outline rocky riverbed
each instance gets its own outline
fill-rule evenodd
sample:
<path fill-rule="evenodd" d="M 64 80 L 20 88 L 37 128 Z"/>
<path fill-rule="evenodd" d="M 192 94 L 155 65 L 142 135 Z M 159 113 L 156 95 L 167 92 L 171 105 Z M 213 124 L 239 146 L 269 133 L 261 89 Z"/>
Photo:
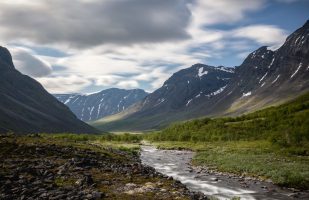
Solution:
<path fill-rule="evenodd" d="M 45 139 L 38 136 L 34 137 L 22 136 L 0 136 L 0 199 L 5 200 L 18 199 L 22 200 L 41 199 L 115 199 L 207 199 L 203 194 L 195 192 L 190 192 L 187 187 L 178 181 L 161 174 L 151 167 L 143 166 L 140 162 L 138 155 L 109 148 L 72 141 L 65 141 Z"/>
<path fill-rule="evenodd" d="M 270 181 L 263 181 L 253 178 L 218 172 L 210 170 L 205 167 L 193 167 L 191 164 L 191 160 L 195 153 L 190 151 L 166 150 L 156 149 L 155 147 L 144 145 L 141 152 L 141 159 L 143 164 L 153 167 L 159 172 L 171 177 L 182 182 L 184 184 L 192 191 L 202 192 L 206 195 L 215 197 L 219 199 L 230 199 L 238 197 L 239 198 L 248 200 L 255 199 L 268 199 L 273 200 L 278 199 L 282 200 L 295 199 L 309 199 L 309 195 L 308 191 L 302 191 L 284 188 L 281 188 L 275 185 Z"/>

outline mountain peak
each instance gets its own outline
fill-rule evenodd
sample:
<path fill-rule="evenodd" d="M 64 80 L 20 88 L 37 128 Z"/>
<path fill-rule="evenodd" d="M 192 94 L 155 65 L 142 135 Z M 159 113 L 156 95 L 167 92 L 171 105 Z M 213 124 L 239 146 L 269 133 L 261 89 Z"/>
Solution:
<path fill-rule="evenodd" d="M 308 19 L 302 27 L 303 28 L 309 28 L 309 21 Z"/>
<path fill-rule="evenodd" d="M 12 57 L 8 49 L 4 47 L 0 46 L 0 62 L 2 62 L 6 64 L 9 68 L 14 68 L 13 61 L 12 62 Z M 1 68 L 4 68 L 5 66 L 0 65 Z"/>
<path fill-rule="evenodd" d="M 272 59 L 274 53 L 271 49 L 270 51 L 267 46 L 262 46 L 248 55 L 246 59 L 244 61 L 242 65 L 243 66 L 248 66 L 246 65 L 253 66 L 259 66 L 264 64 L 264 62 Z"/>

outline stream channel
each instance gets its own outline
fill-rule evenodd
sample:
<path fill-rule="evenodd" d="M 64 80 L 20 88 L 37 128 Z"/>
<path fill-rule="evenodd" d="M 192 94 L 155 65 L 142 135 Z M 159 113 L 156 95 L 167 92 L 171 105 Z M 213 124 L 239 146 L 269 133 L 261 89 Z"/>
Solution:
<path fill-rule="evenodd" d="M 187 188 L 193 191 L 201 192 L 208 196 L 213 196 L 219 199 L 231 199 L 234 197 L 239 197 L 246 200 L 257 199 L 270 199 L 268 200 L 277 199 L 283 200 L 290 199 L 309 199 L 308 193 L 299 192 L 281 188 L 269 182 L 260 181 L 252 178 L 235 176 L 221 173 L 210 172 L 201 168 L 193 168 L 190 163 L 195 153 L 190 151 L 166 150 L 161 150 L 149 145 L 141 145 L 141 160 L 143 164 L 153 167 L 159 172 L 180 181 L 187 186 Z"/>

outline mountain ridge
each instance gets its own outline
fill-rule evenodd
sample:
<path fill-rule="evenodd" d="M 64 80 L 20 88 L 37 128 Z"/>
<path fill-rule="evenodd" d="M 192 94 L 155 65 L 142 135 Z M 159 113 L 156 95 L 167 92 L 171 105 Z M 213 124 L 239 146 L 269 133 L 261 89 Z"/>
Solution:
<path fill-rule="evenodd" d="M 266 107 L 272 105 L 282 103 L 306 92 L 309 90 L 309 22 L 307 21 L 304 25 L 289 36 L 281 47 L 274 51 L 270 50 L 265 46 L 259 48 L 248 55 L 241 65 L 235 68 L 235 72 L 224 88 L 214 95 L 201 95 L 198 101 L 192 102 L 188 109 L 181 109 L 158 113 L 147 108 L 143 104 L 140 109 L 135 110 L 131 113 L 124 115 L 121 119 L 105 122 L 104 118 L 91 124 L 103 130 L 146 130 L 157 129 L 167 125 L 172 122 L 190 119 L 205 116 L 209 117 L 238 115 Z M 153 93 L 149 95 L 152 95 L 163 88 L 162 87 Z"/>
<path fill-rule="evenodd" d="M 141 100 L 148 94 L 144 90 L 138 89 L 134 89 L 128 90 L 116 88 L 110 88 L 102 91 L 90 94 L 54 94 L 55 97 L 61 102 L 68 106 L 71 110 L 80 120 L 86 121 L 92 121 L 110 115 L 115 114 L 124 110 L 133 104 Z"/>

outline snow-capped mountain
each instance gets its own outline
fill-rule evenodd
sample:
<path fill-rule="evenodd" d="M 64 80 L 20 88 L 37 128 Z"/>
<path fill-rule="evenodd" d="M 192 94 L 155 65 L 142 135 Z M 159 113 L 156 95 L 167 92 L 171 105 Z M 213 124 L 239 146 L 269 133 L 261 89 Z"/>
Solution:
<path fill-rule="evenodd" d="M 131 127 L 144 129 L 144 127 L 157 127 L 164 123 L 167 123 L 174 120 L 179 117 L 184 118 L 188 117 L 186 112 L 192 109 L 196 105 L 215 97 L 221 93 L 235 74 L 233 68 L 220 67 L 216 67 L 200 64 L 195 64 L 189 68 L 181 70 L 172 75 L 163 85 L 163 86 L 155 91 L 139 102 L 133 105 L 123 112 L 112 118 L 122 118 L 123 116 L 128 117 L 129 123 L 123 120 L 123 127 L 122 124 L 122 120 L 120 120 L 119 128 L 124 128 L 126 129 Z M 101 120 L 96 121 L 93 125 L 99 127 L 103 124 L 103 129 L 110 130 L 109 123 L 105 125 L 105 117 Z M 113 123 L 111 129 L 116 128 Z"/>
<path fill-rule="evenodd" d="M 147 94 L 144 90 L 138 89 L 128 90 L 113 88 L 105 90 L 99 92 L 88 95 L 74 94 L 55 94 L 54 96 L 61 102 L 68 106 L 76 116 L 80 119 L 84 121 L 92 121 L 106 116 L 115 114 L 120 112 L 124 110 L 128 107 L 137 102 L 142 100 Z"/>
<path fill-rule="evenodd" d="M 174 74 L 164 83 L 162 87 L 158 89 L 149 95 L 141 102 L 143 106 L 141 110 L 153 110 L 150 112 L 160 112 L 160 110 L 165 112 L 169 112 L 174 110 L 185 109 L 198 102 L 201 97 L 206 96 L 209 98 L 218 94 L 226 87 L 229 81 L 234 75 L 234 68 L 217 67 L 209 66 L 201 64 L 196 64 L 191 67 L 180 71 Z"/>
<path fill-rule="evenodd" d="M 15 69 L 10 52 L 5 48 L 0 46 L 0 133 L 6 133 L 11 131 L 18 134 L 37 133 L 41 132 L 52 133 L 68 132 L 77 133 L 93 133 L 98 132 L 94 128 L 76 118 L 76 117 L 68 108 L 58 101 L 50 94 L 35 80 L 27 76 L 22 74 Z"/>
<path fill-rule="evenodd" d="M 105 130 L 144 130 L 155 129 L 168 124 L 174 121 L 185 120 L 203 116 L 223 116 L 236 115 L 260 109 L 267 106 L 274 105 L 285 102 L 301 94 L 309 91 L 309 20 L 304 25 L 289 36 L 286 41 L 280 48 L 275 51 L 270 50 L 266 47 L 262 47 L 248 55 L 242 64 L 234 69 L 221 67 L 216 68 L 200 64 L 194 65 L 190 68 L 182 70 L 174 74 L 170 79 L 165 82 L 163 86 L 149 95 L 141 102 L 136 104 L 126 111 L 114 121 L 111 120 L 105 121 L 104 118 L 94 123 L 95 126 Z"/>

